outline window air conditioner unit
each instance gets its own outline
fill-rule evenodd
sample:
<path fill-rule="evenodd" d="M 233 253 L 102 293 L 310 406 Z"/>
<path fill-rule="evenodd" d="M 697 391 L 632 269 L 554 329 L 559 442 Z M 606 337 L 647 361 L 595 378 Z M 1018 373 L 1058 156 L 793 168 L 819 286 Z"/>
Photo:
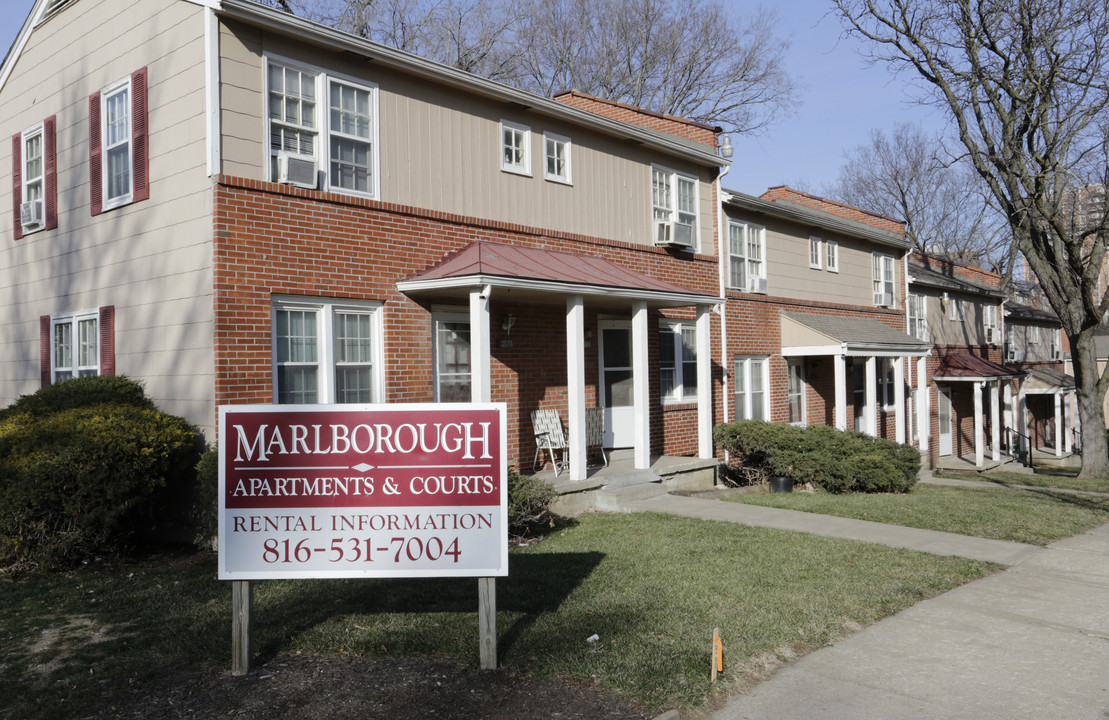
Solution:
<path fill-rule="evenodd" d="M 676 246 L 689 248 L 693 246 L 693 225 L 679 222 L 675 222 L 673 226 L 672 235 L 672 245 Z"/>
<path fill-rule="evenodd" d="M 42 222 L 42 212 L 43 204 L 41 200 L 34 200 L 21 203 L 20 208 L 21 225 L 26 228 L 39 226 Z"/>
<path fill-rule="evenodd" d="M 766 294 L 768 291 L 768 284 L 766 278 L 756 277 L 752 277 L 748 279 L 748 292 Z"/>
<path fill-rule="evenodd" d="M 992 327 L 986 327 L 986 344 L 995 344 L 997 341 L 997 328 L 990 326 Z"/>
<path fill-rule="evenodd" d="M 277 153 L 278 171 L 278 182 L 308 189 L 317 189 L 318 180 L 315 160 L 312 156 L 299 155 L 281 151 Z"/>
<path fill-rule="evenodd" d="M 1012 350 L 1009 354 L 1009 360 L 1013 362 L 1022 362 L 1025 357 L 1025 352 L 1022 350 Z"/>
<path fill-rule="evenodd" d="M 883 293 L 877 296 L 878 301 L 877 305 L 884 307 L 893 307 L 893 297 L 892 293 Z"/>

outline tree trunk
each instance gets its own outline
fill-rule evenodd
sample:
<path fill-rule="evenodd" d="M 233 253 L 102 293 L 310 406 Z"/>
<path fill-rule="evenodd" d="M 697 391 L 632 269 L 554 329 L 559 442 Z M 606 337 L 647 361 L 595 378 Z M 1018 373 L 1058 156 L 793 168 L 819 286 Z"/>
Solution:
<path fill-rule="evenodd" d="M 1098 392 L 1099 373 L 1094 345 L 1094 336 L 1091 330 L 1070 338 L 1073 369 L 1076 386 L 1078 414 L 1081 424 L 1081 443 L 1082 463 L 1079 477 L 1090 478 L 1100 478 L 1109 477 L 1109 452 L 1107 446 L 1102 393 Z"/>

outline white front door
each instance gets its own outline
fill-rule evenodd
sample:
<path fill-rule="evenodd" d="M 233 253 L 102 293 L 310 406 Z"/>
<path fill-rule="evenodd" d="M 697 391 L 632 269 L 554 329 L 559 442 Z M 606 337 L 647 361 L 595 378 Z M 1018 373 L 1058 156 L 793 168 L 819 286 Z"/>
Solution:
<path fill-rule="evenodd" d="M 939 427 L 938 452 L 939 456 L 951 455 L 953 451 L 952 434 L 952 418 L 950 388 L 938 388 L 938 423 Z"/>
<path fill-rule="evenodd" d="M 600 385 L 599 402 L 604 409 L 604 446 L 610 448 L 633 447 L 634 441 L 633 373 L 632 365 L 631 324 L 626 320 L 601 320 L 599 324 Z"/>

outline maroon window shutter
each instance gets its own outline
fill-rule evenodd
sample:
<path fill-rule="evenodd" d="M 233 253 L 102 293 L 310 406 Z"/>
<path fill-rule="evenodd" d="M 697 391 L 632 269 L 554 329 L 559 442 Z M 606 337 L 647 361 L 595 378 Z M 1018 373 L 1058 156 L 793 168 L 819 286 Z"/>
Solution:
<path fill-rule="evenodd" d="M 131 89 L 132 97 L 132 127 L 133 201 L 149 199 L 149 185 L 148 164 L 149 160 L 148 143 L 147 77 L 147 68 L 145 67 L 132 73 Z"/>
<path fill-rule="evenodd" d="M 47 315 L 40 316 L 40 383 L 41 387 L 46 387 L 50 385 L 52 380 L 51 361 L 52 349 L 51 326 L 51 317 Z"/>
<path fill-rule="evenodd" d="M 89 97 L 89 139 L 90 187 L 90 207 L 92 216 L 99 215 L 102 211 L 102 176 L 101 153 L 101 120 L 100 115 L 101 101 L 101 95 L 99 91 Z"/>
<path fill-rule="evenodd" d="M 21 239 L 23 235 L 21 217 L 22 187 L 22 142 L 21 133 L 16 133 L 12 139 L 12 143 L 13 207 L 13 230 L 15 239 Z"/>
<path fill-rule="evenodd" d="M 114 376 L 116 372 L 115 359 L 114 318 L 114 306 L 104 306 L 99 309 L 99 337 L 100 368 L 99 375 L 104 376 Z"/>
<path fill-rule="evenodd" d="M 45 229 L 57 228 L 58 224 L 57 205 L 57 169 L 56 146 L 56 116 L 51 116 L 44 120 L 43 127 L 44 183 L 44 209 Z"/>

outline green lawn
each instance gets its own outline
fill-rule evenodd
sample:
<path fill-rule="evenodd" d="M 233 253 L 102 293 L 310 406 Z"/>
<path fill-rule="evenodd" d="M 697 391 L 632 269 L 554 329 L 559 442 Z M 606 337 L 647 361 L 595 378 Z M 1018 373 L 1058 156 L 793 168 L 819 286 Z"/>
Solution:
<path fill-rule="evenodd" d="M 1109 499 L 1051 492 L 1047 490 L 1004 490 L 990 487 L 978 488 L 917 484 L 909 494 L 855 494 L 803 493 L 748 495 L 733 497 L 728 500 L 782 508 L 969 535 L 1041 545 L 1080 533 L 1109 521 Z"/>
<path fill-rule="evenodd" d="M 1077 478 L 1077 469 L 1066 470 L 1042 469 L 1031 475 L 1011 472 L 992 472 L 983 474 L 971 473 L 944 473 L 943 477 L 948 477 L 992 483 L 1076 490 L 1094 492 L 1109 493 L 1109 478 Z"/>
<path fill-rule="evenodd" d="M 586 515 L 540 543 L 511 552 L 509 578 L 498 580 L 498 627 L 501 664 L 519 672 L 596 681 L 654 708 L 701 704 L 710 694 L 708 663 L 713 627 L 720 627 L 727 661 L 722 688 L 743 679 L 741 670 L 833 641 L 849 631 L 997 569 L 991 564 L 800 534 L 648 514 L 610 515 Z M 0 581 L 0 707 L 10 718 L 69 718 L 127 685 L 192 669 L 225 674 L 230 666 L 230 583 L 216 581 L 215 556 L 202 554 L 107 567 L 95 565 L 70 573 Z M 260 658 L 291 652 L 389 657 L 451 655 L 477 664 L 477 583 L 473 580 L 395 580 L 266 581 L 255 584 L 255 644 Z"/>

